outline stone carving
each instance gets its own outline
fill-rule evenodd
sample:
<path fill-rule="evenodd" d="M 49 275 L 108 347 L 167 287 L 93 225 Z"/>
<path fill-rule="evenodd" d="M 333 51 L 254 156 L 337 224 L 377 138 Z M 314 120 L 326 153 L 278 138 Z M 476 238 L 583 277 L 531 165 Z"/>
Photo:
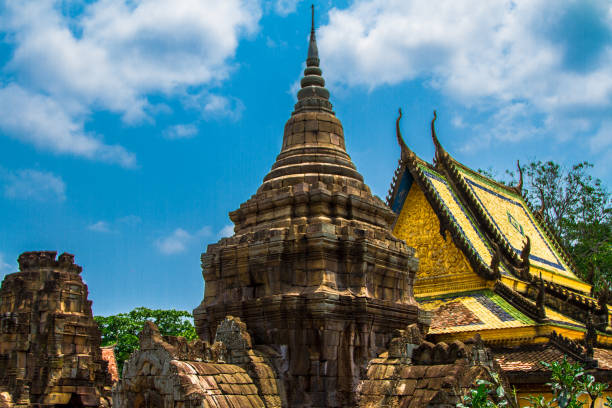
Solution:
<path fill-rule="evenodd" d="M 610 288 L 602 288 L 597 294 L 597 309 L 595 313 L 596 317 L 596 324 L 598 329 L 604 332 L 607 326 L 608 326 L 609 312 L 608 304 L 610 296 Z"/>
<path fill-rule="evenodd" d="M 245 408 L 258 407 L 281 407 L 281 399 L 275 373 L 263 354 L 252 349 L 250 336 L 240 319 L 229 316 L 220 323 L 217 332 L 217 339 L 212 345 L 201 340 L 187 342 L 184 338 L 171 336 L 162 336 L 154 323 L 147 322 L 139 336 L 140 349 L 134 353 L 126 363 L 123 374 L 114 391 L 113 399 L 115 408 L 143 408 L 156 407 L 160 408 L 231 407 Z"/>
<path fill-rule="evenodd" d="M 552 343 L 566 354 L 582 364 L 587 368 L 592 368 L 597 367 L 598 363 L 593 357 L 592 349 L 594 345 L 592 337 L 592 332 L 585 335 L 586 349 L 576 342 L 554 331 L 549 336 L 550 342 Z"/>
<path fill-rule="evenodd" d="M 435 344 L 421 340 L 410 334 L 414 332 L 414 326 L 409 326 L 406 331 L 397 332 L 398 336 L 393 339 L 388 353 L 384 353 L 370 362 L 365 377 L 358 387 L 359 395 L 357 407 L 454 407 L 480 378 L 496 384 L 499 379 L 506 390 L 510 389 L 504 378 L 500 378 L 495 374 L 499 369 L 489 350 L 485 348 L 478 336 L 465 342 L 455 341 L 449 344 L 442 342 Z M 405 348 L 401 356 L 393 352 L 396 344 L 403 343 L 410 346 Z M 413 341 L 419 341 L 419 346 L 415 345 Z"/>
<path fill-rule="evenodd" d="M 373 380 L 392 381 L 396 369 L 418 375 L 430 365 L 439 365 L 434 376 L 441 385 L 444 369 L 460 371 L 462 382 L 467 370 L 485 370 L 484 360 L 491 357 L 482 348 L 459 343 L 430 345 L 422 340 L 431 323 L 431 314 L 420 310 L 413 296 L 413 284 L 418 264 L 413 249 L 392 235 L 391 227 L 396 215 L 364 183 L 346 151 L 342 124 L 335 116 L 320 68 L 313 22 L 307 61 L 295 109 L 286 124 L 281 151 L 257 192 L 229 216 L 235 224 L 234 235 L 209 246 L 201 258 L 205 289 L 203 302 L 193 312 L 199 340 L 189 343 L 180 338 L 161 336 L 152 323 L 146 325 L 140 337 L 141 349 L 132 355 L 115 390 L 116 407 L 198 407 L 202 406 L 271 407 L 346 407 L 363 406 L 361 396 L 369 394 L 370 367 L 380 358 L 395 368 L 377 374 Z M 424 401 L 414 389 L 398 397 L 403 405 Z M 457 400 L 457 393 L 446 400 L 447 391 L 436 396 L 441 404 Z M 412 372 L 415 358 L 420 366 Z"/>
<path fill-rule="evenodd" d="M 546 293 L 544 281 L 542 278 L 541 273 L 540 275 L 538 285 L 538 291 L 536 299 L 536 304 L 538 316 L 543 319 L 546 317 L 546 312 L 545 307 L 546 303 L 545 298 L 546 300 Z"/>
<path fill-rule="evenodd" d="M 584 343 L 586 351 L 586 358 L 593 361 L 594 353 L 594 348 L 597 343 L 597 333 L 593 315 L 589 313 L 587 318 L 586 325 L 586 332 L 584 338 Z"/>
<path fill-rule="evenodd" d="M 88 407 L 110 407 L 110 389 L 112 382 L 100 349 L 100 332 L 92 316 L 91 303 L 87 298 L 88 290 L 80 276 L 82 268 L 74 263 L 74 255 L 62 254 L 56 259 L 56 252 L 41 251 L 21 253 L 18 260 L 20 271 L 6 276 L 0 289 L 0 402 L 0 406 L 15 407 L 54 407 L 59 406 Z"/>

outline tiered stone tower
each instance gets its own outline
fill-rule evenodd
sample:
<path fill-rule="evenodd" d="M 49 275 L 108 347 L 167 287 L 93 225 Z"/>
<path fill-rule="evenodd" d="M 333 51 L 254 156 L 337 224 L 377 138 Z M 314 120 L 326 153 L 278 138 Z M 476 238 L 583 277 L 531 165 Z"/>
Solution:
<path fill-rule="evenodd" d="M 418 307 L 413 297 L 412 287 L 417 265 L 413 250 L 391 235 L 390 226 L 396 216 L 364 183 L 346 151 L 342 124 L 334 115 L 319 63 L 313 20 L 306 67 L 294 111 L 286 124 L 281 152 L 257 193 L 229 215 L 235 225 L 235 235 L 210 245 L 202 260 L 205 294 L 201 305 L 193 311 L 200 338 L 211 342 L 215 335 L 214 330 L 226 315 L 239 316 L 251 333 L 255 344 L 269 346 L 282 356 L 278 371 L 285 388 L 287 404 L 292 407 L 328 407 L 355 406 L 355 389 L 369 360 L 386 346 L 395 330 L 417 321 Z"/>
<path fill-rule="evenodd" d="M 0 289 L 0 392 L 11 399 L 10 407 L 99 407 L 110 406 L 111 378 L 107 371 L 107 364 L 102 358 L 100 347 L 100 332 L 92 316 L 91 303 L 87 298 L 88 290 L 80 276 L 82 268 L 74 263 L 74 256 L 62 253 L 56 261 L 56 251 L 24 252 L 18 259 L 20 271 L 6 276 Z"/>

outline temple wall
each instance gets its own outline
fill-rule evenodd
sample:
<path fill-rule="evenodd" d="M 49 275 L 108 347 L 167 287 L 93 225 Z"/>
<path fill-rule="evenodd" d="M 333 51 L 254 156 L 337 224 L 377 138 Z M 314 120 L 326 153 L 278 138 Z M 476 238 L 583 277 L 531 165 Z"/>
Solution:
<path fill-rule="evenodd" d="M 416 297 L 430 296 L 446 292 L 460 292 L 485 288 L 487 287 L 486 281 L 474 273 L 472 268 L 464 254 L 455 245 L 447 231 L 444 239 L 440 234 L 440 222 L 420 188 L 414 183 L 409 192 L 394 228 L 394 235 L 405 240 L 409 246 L 415 248 L 419 264 L 414 285 L 414 293 Z"/>

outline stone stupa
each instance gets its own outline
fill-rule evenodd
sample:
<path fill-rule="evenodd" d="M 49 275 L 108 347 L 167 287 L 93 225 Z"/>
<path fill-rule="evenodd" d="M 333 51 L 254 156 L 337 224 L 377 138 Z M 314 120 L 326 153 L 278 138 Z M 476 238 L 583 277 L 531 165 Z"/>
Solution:
<path fill-rule="evenodd" d="M 342 124 L 333 111 L 320 67 L 314 25 L 314 12 L 306 67 L 294 110 L 285 126 L 281 151 L 256 193 L 229 216 L 235 225 L 234 235 L 209 246 L 201 258 L 206 291 L 201 305 L 193 311 L 199 337 L 212 343 L 218 325 L 228 315 L 239 317 L 246 325 L 255 345 L 267 347 L 280 355 L 278 370 L 290 406 L 355 406 L 355 388 L 364 376 L 367 363 L 387 346 L 395 331 L 419 320 L 419 309 L 412 292 L 417 263 L 413 249 L 392 235 L 391 228 L 396 216 L 379 197 L 373 195 L 347 153 Z"/>

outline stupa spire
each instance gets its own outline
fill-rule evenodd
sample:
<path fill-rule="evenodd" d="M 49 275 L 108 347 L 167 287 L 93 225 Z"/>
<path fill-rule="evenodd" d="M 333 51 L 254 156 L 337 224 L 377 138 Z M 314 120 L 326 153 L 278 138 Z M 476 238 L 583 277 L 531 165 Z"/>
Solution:
<path fill-rule="evenodd" d="M 307 67 L 312 66 L 318 67 L 320 62 L 318 55 L 318 50 L 316 42 L 315 24 L 314 13 L 314 5 L 311 5 L 312 16 L 311 19 L 311 30 L 309 46 L 307 60 Z"/>
<path fill-rule="evenodd" d="M 317 111 L 333 113 L 331 104 L 329 101 L 329 91 L 324 87 L 325 81 L 322 76 L 322 72 L 319 67 L 320 61 L 318 54 L 318 49 L 316 39 L 314 12 L 314 5 L 311 6 L 312 13 L 310 41 L 306 63 L 306 68 L 304 71 L 304 76 L 301 81 L 301 88 L 298 92 L 298 101 L 295 106 L 294 114 L 299 112 L 310 111 Z"/>

